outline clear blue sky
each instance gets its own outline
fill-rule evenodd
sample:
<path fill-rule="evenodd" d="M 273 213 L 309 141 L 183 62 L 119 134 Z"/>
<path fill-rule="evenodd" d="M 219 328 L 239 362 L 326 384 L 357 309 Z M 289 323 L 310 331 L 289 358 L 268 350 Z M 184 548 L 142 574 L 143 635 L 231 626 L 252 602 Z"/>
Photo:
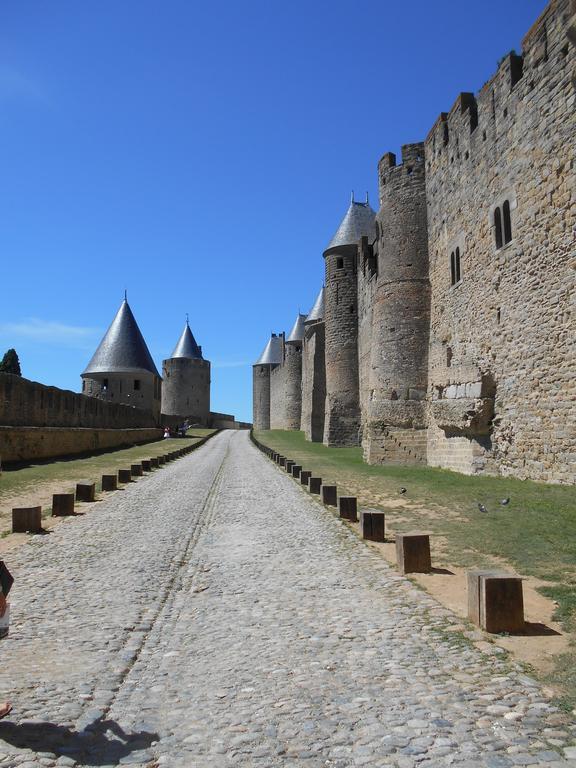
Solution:
<path fill-rule="evenodd" d="M 481 4 L 450 0 L 404 2 L 331 0 L 193 2 L 186 0 L 5 0 L 0 7 L 0 250 L 2 285 L 0 304 L 0 352 L 15 346 L 26 378 L 78 391 L 81 373 L 121 303 L 124 289 L 158 368 L 175 346 L 188 311 L 192 330 L 212 365 L 212 407 L 251 420 L 251 367 L 272 331 L 289 330 L 298 310 L 308 311 L 323 280 L 322 252 L 346 210 L 351 190 L 376 202 L 376 162 L 384 152 L 424 138 L 439 113 L 449 109 L 460 91 L 477 91 L 493 73 L 498 59 L 513 48 L 520 51 L 521 38 L 545 6 L 544 0 L 486 0 Z"/>

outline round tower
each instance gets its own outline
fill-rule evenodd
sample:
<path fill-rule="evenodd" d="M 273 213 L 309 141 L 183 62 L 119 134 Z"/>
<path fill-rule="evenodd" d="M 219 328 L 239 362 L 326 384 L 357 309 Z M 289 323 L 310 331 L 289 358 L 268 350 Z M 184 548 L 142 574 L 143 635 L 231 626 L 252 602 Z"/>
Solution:
<path fill-rule="evenodd" d="M 120 308 L 93 356 L 82 374 L 82 394 L 110 402 L 118 403 L 149 411 L 158 419 L 160 414 L 161 390 L 161 379 L 130 307 L 125 296 Z"/>
<path fill-rule="evenodd" d="M 324 287 L 322 287 L 310 312 L 306 319 L 305 324 L 302 359 L 302 391 L 301 428 L 307 440 L 322 443 L 324 432 L 325 405 L 326 395 L 325 358 L 324 292 Z"/>
<path fill-rule="evenodd" d="M 426 404 L 430 302 L 424 148 L 421 143 L 402 147 L 402 164 L 396 166 L 395 155 L 385 154 L 379 165 L 381 207 L 377 217 L 378 237 L 376 245 L 378 256 L 378 274 L 373 306 L 370 382 L 371 396 L 365 448 L 366 459 L 372 463 L 398 460 L 404 463 L 418 463 L 426 460 Z"/>
<path fill-rule="evenodd" d="M 261 355 L 253 366 L 253 423 L 254 429 L 265 430 L 270 430 L 270 403 L 271 399 L 270 384 L 270 378 L 271 370 L 282 363 L 282 337 L 272 334 Z"/>
<path fill-rule="evenodd" d="M 366 236 L 373 240 L 375 213 L 368 203 L 355 202 L 353 196 L 349 208 L 337 231 L 324 253 L 325 265 L 325 348 L 326 370 L 326 401 L 324 431 L 324 444 L 337 446 L 358 445 L 360 422 L 358 350 L 357 261 L 358 243 L 361 237 Z"/>
<path fill-rule="evenodd" d="M 293 326 L 285 341 L 285 357 L 283 366 L 285 379 L 284 385 L 285 389 L 285 430 L 300 430 L 302 405 L 302 353 L 306 315 L 299 313 Z"/>
<path fill-rule="evenodd" d="M 187 319 L 184 329 L 170 358 L 163 361 L 162 414 L 176 416 L 204 425 L 208 423 L 210 412 L 210 362 L 203 359 L 201 347 L 197 344 L 192 333 Z"/>

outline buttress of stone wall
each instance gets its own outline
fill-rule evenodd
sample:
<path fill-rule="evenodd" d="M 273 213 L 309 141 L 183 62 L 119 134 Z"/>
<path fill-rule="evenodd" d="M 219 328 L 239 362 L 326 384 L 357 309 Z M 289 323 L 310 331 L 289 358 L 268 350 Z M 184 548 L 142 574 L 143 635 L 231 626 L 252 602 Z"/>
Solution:
<path fill-rule="evenodd" d="M 325 252 L 325 314 L 326 403 L 323 441 L 327 445 L 335 446 L 358 445 L 360 426 L 358 348 L 357 245 L 342 247 Z"/>
<path fill-rule="evenodd" d="M 325 329 L 323 321 L 306 325 L 302 359 L 302 390 L 301 429 L 304 433 L 307 440 L 322 443 L 324 432 L 325 404 L 326 396 L 325 345 Z"/>
<path fill-rule="evenodd" d="M 361 419 L 360 439 L 363 445 L 367 432 L 367 427 L 371 394 L 370 372 L 371 366 L 372 344 L 377 343 L 379 339 L 372 337 L 373 307 L 378 275 L 377 269 L 378 253 L 378 246 L 376 241 L 370 242 L 367 237 L 363 237 L 359 246 L 358 285 L 358 353 L 359 375 L 359 395 Z"/>
<path fill-rule="evenodd" d="M 442 114 L 426 139 L 426 179 L 432 295 L 429 373 L 430 420 L 428 463 L 467 472 L 490 472 L 548 481 L 573 483 L 576 472 L 576 354 L 575 335 L 576 137 L 575 48 L 569 42 L 570 8 L 567 0 L 552 1 L 523 40 L 523 55 L 508 54 L 475 99 L 472 94 L 461 94 L 448 114 Z M 453 275 L 453 263 L 457 255 L 458 273 Z"/>
<path fill-rule="evenodd" d="M 270 365 L 253 365 L 253 423 L 254 429 L 263 430 L 270 430 Z"/>
<path fill-rule="evenodd" d="M 424 430 L 426 426 L 426 406 L 430 289 L 428 277 L 428 256 L 424 148 L 421 143 L 402 147 L 402 164 L 396 167 L 394 154 L 385 154 L 379 166 L 381 208 L 377 216 L 378 237 L 374 254 L 366 253 L 365 259 L 373 258 L 376 271 L 372 308 L 371 351 L 369 377 L 370 396 L 366 405 L 368 412 L 363 444 L 365 457 L 370 464 L 386 461 L 388 452 L 384 447 L 391 428 Z M 412 464 L 425 460 L 426 440 L 412 439 L 413 445 L 410 455 Z M 416 452 L 419 445 L 422 449 L 421 453 Z"/>

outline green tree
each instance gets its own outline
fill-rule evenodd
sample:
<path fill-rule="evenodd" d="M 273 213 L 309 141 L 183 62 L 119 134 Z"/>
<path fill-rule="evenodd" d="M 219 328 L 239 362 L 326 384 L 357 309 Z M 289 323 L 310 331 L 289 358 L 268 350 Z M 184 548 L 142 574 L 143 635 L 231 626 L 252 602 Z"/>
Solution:
<path fill-rule="evenodd" d="M 22 375 L 19 359 L 15 349 L 12 348 L 7 350 L 0 364 L 0 372 L 8 373 L 20 376 Z"/>

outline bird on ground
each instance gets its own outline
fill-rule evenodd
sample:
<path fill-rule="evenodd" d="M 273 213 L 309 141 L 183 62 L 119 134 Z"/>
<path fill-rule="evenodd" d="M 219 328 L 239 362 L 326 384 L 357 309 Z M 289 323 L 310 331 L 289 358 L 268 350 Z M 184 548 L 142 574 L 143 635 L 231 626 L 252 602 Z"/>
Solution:
<path fill-rule="evenodd" d="M 478 508 L 480 512 L 484 513 L 488 512 L 487 508 L 482 503 L 478 503 Z"/>
<path fill-rule="evenodd" d="M 401 495 L 402 494 L 404 494 L 408 491 L 407 490 L 405 487 L 401 487 L 399 491 Z"/>
<path fill-rule="evenodd" d="M 510 498 L 508 497 L 506 498 L 501 500 L 500 502 L 502 506 L 505 506 L 509 504 L 510 500 Z"/>

